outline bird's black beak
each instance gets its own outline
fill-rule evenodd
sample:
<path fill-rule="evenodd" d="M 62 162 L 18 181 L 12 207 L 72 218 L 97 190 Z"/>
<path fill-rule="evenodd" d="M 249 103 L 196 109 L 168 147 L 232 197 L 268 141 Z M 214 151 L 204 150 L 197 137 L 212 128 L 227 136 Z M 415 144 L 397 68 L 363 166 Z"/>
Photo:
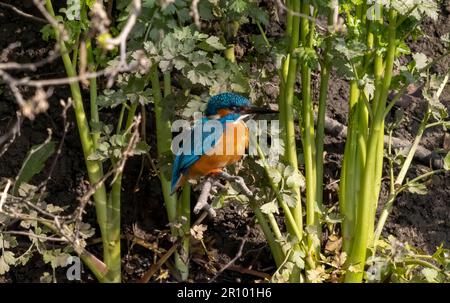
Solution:
<path fill-rule="evenodd" d="M 247 114 L 276 114 L 280 112 L 277 110 L 273 110 L 269 108 L 263 107 L 251 106 L 243 109 L 241 112 Z"/>

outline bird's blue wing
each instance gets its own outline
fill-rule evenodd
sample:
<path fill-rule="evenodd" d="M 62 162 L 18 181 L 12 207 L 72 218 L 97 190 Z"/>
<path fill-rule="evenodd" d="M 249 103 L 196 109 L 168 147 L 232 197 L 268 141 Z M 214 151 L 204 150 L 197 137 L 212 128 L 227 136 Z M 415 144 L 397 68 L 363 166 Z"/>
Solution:
<path fill-rule="evenodd" d="M 214 124 L 210 126 L 211 120 L 204 118 L 195 123 L 193 128 L 186 132 L 185 136 L 184 144 L 189 144 L 188 148 L 181 148 L 180 152 L 177 154 L 173 164 L 171 186 L 173 192 L 182 174 L 186 174 L 190 166 L 200 159 L 200 157 L 214 147 L 216 143 L 220 138 L 223 132 L 219 132 L 214 128 Z M 216 119 L 221 124 L 223 123 Z"/>
<path fill-rule="evenodd" d="M 226 126 L 226 121 L 234 121 L 240 117 L 236 114 L 230 114 L 217 120 L 212 120 L 204 118 L 196 122 L 191 130 L 187 131 L 185 136 L 190 139 L 190 145 L 189 140 L 183 141 L 189 145 L 190 146 L 186 150 L 182 148 L 175 158 L 173 165 L 171 185 L 172 194 L 180 178 L 184 174 L 186 174 L 190 166 L 200 159 L 200 157 L 206 153 L 214 147 L 221 137 Z"/>

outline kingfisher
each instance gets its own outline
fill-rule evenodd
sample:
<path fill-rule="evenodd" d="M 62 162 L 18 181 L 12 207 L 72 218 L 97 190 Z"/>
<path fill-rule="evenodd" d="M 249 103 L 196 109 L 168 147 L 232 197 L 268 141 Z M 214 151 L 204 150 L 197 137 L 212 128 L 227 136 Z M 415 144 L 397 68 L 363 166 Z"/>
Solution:
<path fill-rule="evenodd" d="M 185 138 L 189 138 L 190 144 L 185 148 L 176 153 L 176 157 L 173 163 L 171 186 L 171 193 L 173 194 L 189 180 L 194 180 L 203 176 L 216 175 L 221 173 L 226 166 L 238 162 L 242 157 L 248 147 L 249 141 L 248 128 L 245 123 L 245 118 L 259 114 L 279 113 L 268 108 L 256 107 L 246 98 L 234 93 L 227 92 L 212 96 L 208 101 L 204 117 L 196 122 L 193 127 L 184 134 Z"/>

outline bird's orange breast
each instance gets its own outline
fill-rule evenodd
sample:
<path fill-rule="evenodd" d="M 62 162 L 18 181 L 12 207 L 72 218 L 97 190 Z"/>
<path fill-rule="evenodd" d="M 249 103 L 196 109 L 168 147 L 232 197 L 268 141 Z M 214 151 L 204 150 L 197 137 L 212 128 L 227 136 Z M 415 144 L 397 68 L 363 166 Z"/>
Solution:
<path fill-rule="evenodd" d="M 216 145 L 210 150 L 200 157 L 200 159 L 193 164 L 189 169 L 189 177 L 193 178 L 219 172 L 226 166 L 234 163 L 240 160 L 245 153 L 245 151 L 248 146 L 249 139 L 248 134 L 248 129 L 243 121 L 238 121 L 236 122 L 231 122 L 227 123 L 225 130 Z"/>

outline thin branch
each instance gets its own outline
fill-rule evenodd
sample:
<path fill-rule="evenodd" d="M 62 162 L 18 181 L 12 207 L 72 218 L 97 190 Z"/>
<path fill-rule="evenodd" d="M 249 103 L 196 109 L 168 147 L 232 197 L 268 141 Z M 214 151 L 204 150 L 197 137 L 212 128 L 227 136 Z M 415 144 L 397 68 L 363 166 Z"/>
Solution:
<path fill-rule="evenodd" d="M 8 62 L 4 63 L 0 63 L 0 70 L 8 70 L 12 69 L 17 70 L 27 70 L 36 71 L 38 68 L 50 63 L 60 57 L 59 48 L 58 44 L 55 44 L 55 48 L 51 51 L 50 51 L 48 56 L 36 62 L 28 63 Z M 6 55 L 2 54 L 2 58 L 6 57 L 4 56 Z M 20 41 L 19 44 L 20 46 Z"/>
<path fill-rule="evenodd" d="M 2 148 L 0 151 L 0 157 L 7 151 L 9 147 L 14 141 L 18 135 L 20 135 L 21 126 L 23 121 L 23 118 L 19 110 L 18 112 L 17 110 L 14 124 L 10 127 L 6 133 L 0 137 L 0 146 L 2 146 Z"/>
<path fill-rule="evenodd" d="M 12 182 L 8 179 L 7 183 L 0 199 L 0 211 L 1 213 L 4 204 L 6 200 L 6 198 L 8 194 L 8 192 Z"/>
<path fill-rule="evenodd" d="M 68 242 L 67 239 L 63 238 L 47 237 L 49 236 L 40 235 L 29 232 L 19 231 L 2 231 L 2 234 L 6 234 L 17 235 L 32 237 L 43 240 L 47 241 L 62 242 Z"/>
<path fill-rule="evenodd" d="M 321 24 L 323 22 L 322 21 L 318 19 L 302 13 L 296 12 L 287 7 L 282 1 L 283 0 L 275 0 L 275 1 L 280 9 L 287 12 L 287 13 L 293 15 L 291 16 L 296 16 L 307 19 L 311 21 L 315 22 L 318 29 L 324 32 L 328 32 L 327 28 Z M 296 1 L 300 1 L 298 0 L 293 0 Z"/>
<path fill-rule="evenodd" d="M 242 255 L 243 249 L 247 240 L 248 234 L 249 236 L 250 228 L 247 226 L 246 225 L 247 231 L 245 235 L 242 239 L 238 250 L 234 258 L 232 259 L 216 273 L 216 275 L 207 283 L 211 283 L 214 282 L 221 273 L 226 270 L 236 262 Z"/>
<path fill-rule="evenodd" d="M 12 5 L 0 2 L 0 6 L 5 7 L 10 9 L 19 15 L 33 20 L 39 22 L 43 23 L 47 23 L 47 21 L 46 20 L 24 12 Z"/>
<path fill-rule="evenodd" d="M 124 27 L 120 33 L 116 38 L 111 38 L 106 40 L 106 43 L 113 45 L 120 45 L 120 67 L 127 67 L 126 60 L 126 43 L 129 35 L 136 22 L 141 11 L 141 0 L 133 0 L 132 10 Z"/>

